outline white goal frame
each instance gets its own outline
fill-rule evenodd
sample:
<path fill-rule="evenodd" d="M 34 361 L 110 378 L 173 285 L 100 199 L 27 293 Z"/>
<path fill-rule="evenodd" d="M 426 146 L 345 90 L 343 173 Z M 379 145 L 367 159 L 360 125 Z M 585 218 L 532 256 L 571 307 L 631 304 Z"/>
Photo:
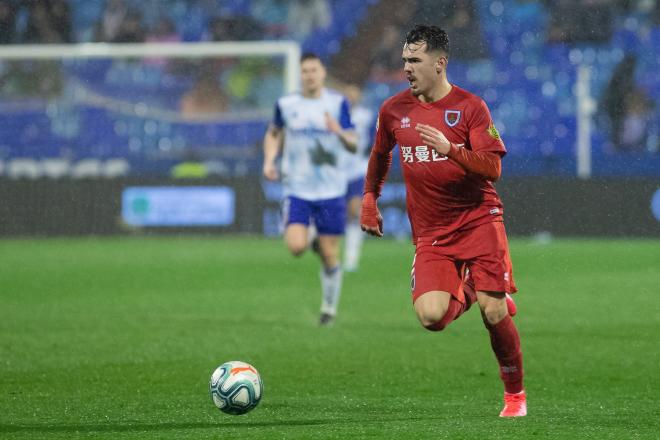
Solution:
<path fill-rule="evenodd" d="M 145 58 L 150 57 L 195 58 L 219 56 L 254 56 L 281 56 L 285 58 L 284 78 L 285 92 L 291 93 L 299 89 L 300 75 L 300 64 L 301 49 L 299 44 L 293 41 L 251 41 L 247 42 L 152 43 L 94 43 L 42 45 L 0 45 L 0 60 L 51 59 L 76 58 L 111 58 L 130 57 Z"/>
<path fill-rule="evenodd" d="M 295 41 L 250 41 L 245 42 L 126 43 L 107 43 L 0 45 L 0 62 L 27 60 L 102 59 L 149 58 L 159 57 L 168 58 L 183 58 L 242 57 L 284 57 L 284 66 L 282 77 L 284 93 L 292 93 L 300 90 L 300 68 L 301 46 Z M 129 166 L 125 159 L 119 158 L 102 161 L 92 158 L 84 158 L 73 164 L 66 158 L 43 159 L 15 158 L 5 164 L 0 158 L 0 176 L 6 175 L 12 178 L 37 178 L 45 175 L 54 178 L 65 176 L 80 177 L 95 177 L 99 176 L 112 177 L 128 174 Z M 104 98 L 104 104 L 117 111 L 121 111 L 124 107 L 121 102 L 115 102 Z M 153 113 L 164 119 L 174 120 L 173 112 L 162 111 Z M 89 93 L 88 99 L 97 99 Z"/>

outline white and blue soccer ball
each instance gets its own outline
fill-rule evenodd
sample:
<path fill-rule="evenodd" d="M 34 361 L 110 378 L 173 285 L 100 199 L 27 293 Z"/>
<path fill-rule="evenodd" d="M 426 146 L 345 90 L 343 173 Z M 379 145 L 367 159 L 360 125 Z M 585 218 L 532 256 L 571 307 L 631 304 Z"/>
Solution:
<path fill-rule="evenodd" d="M 261 399 L 263 391 L 263 384 L 260 376 L 257 370 L 250 364 L 240 361 L 229 361 L 216 368 L 211 377 L 210 384 L 210 393 L 213 403 L 223 412 L 228 414 L 237 415 L 245 414 L 253 409 L 257 406 Z"/>

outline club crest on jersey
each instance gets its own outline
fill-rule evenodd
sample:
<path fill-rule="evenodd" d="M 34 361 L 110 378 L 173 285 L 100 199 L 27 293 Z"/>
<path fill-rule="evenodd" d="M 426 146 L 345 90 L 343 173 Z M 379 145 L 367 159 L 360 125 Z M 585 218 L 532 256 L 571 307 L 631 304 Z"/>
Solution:
<path fill-rule="evenodd" d="M 457 110 L 445 110 L 445 121 L 448 126 L 452 127 L 456 125 L 457 125 L 460 120 L 461 115 L 461 111 Z"/>
<path fill-rule="evenodd" d="M 401 128 L 409 128 L 410 126 L 410 122 L 411 122 L 409 117 L 406 116 L 401 119 Z"/>

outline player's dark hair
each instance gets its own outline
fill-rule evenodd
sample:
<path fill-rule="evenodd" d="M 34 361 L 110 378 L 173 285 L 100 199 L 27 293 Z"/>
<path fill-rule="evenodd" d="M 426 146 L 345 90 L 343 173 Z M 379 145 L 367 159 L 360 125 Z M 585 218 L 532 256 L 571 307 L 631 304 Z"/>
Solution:
<path fill-rule="evenodd" d="M 301 64 L 305 61 L 310 60 L 317 60 L 321 62 L 322 64 L 322 61 L 319 56 L 312 52 L 307 52 L 303 53 L 300 60 Z"/>
<path fill-rule="evenodd" d="M 450 43 L 448 35 L 446 31 L 436 26 L 430 25 L 416 25 L 406 34 L 405 41 L 406 44 L 422 43 L 422 42 L 426 43 L 426 51 L 442 51 L 448 56 L 450 52 Z"/>

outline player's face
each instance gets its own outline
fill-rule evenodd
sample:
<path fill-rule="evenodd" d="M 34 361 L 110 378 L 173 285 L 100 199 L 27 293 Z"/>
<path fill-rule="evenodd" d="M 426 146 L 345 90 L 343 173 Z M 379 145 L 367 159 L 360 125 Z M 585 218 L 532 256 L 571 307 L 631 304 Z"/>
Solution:
<path fill-rule="evenodd" d="M 319 90 L 323 87 L 326 74 L 323 64 L 317 59 L 306 59 L 301 65 L 301 76 L 303 92 L 307 94 L 315 92 Z"/>
<path fill-rule="evenodd" d="M 411 91 L 414 96 L 425 95 L 432 90 L 440 79 L 446 65 L 446 58 L 435 52 L 428 52 L 426 42 L 416 43 L 405 44 L 403 49 L 402 56 L 404 63 L 404 72 L 409 84 Z"/>

